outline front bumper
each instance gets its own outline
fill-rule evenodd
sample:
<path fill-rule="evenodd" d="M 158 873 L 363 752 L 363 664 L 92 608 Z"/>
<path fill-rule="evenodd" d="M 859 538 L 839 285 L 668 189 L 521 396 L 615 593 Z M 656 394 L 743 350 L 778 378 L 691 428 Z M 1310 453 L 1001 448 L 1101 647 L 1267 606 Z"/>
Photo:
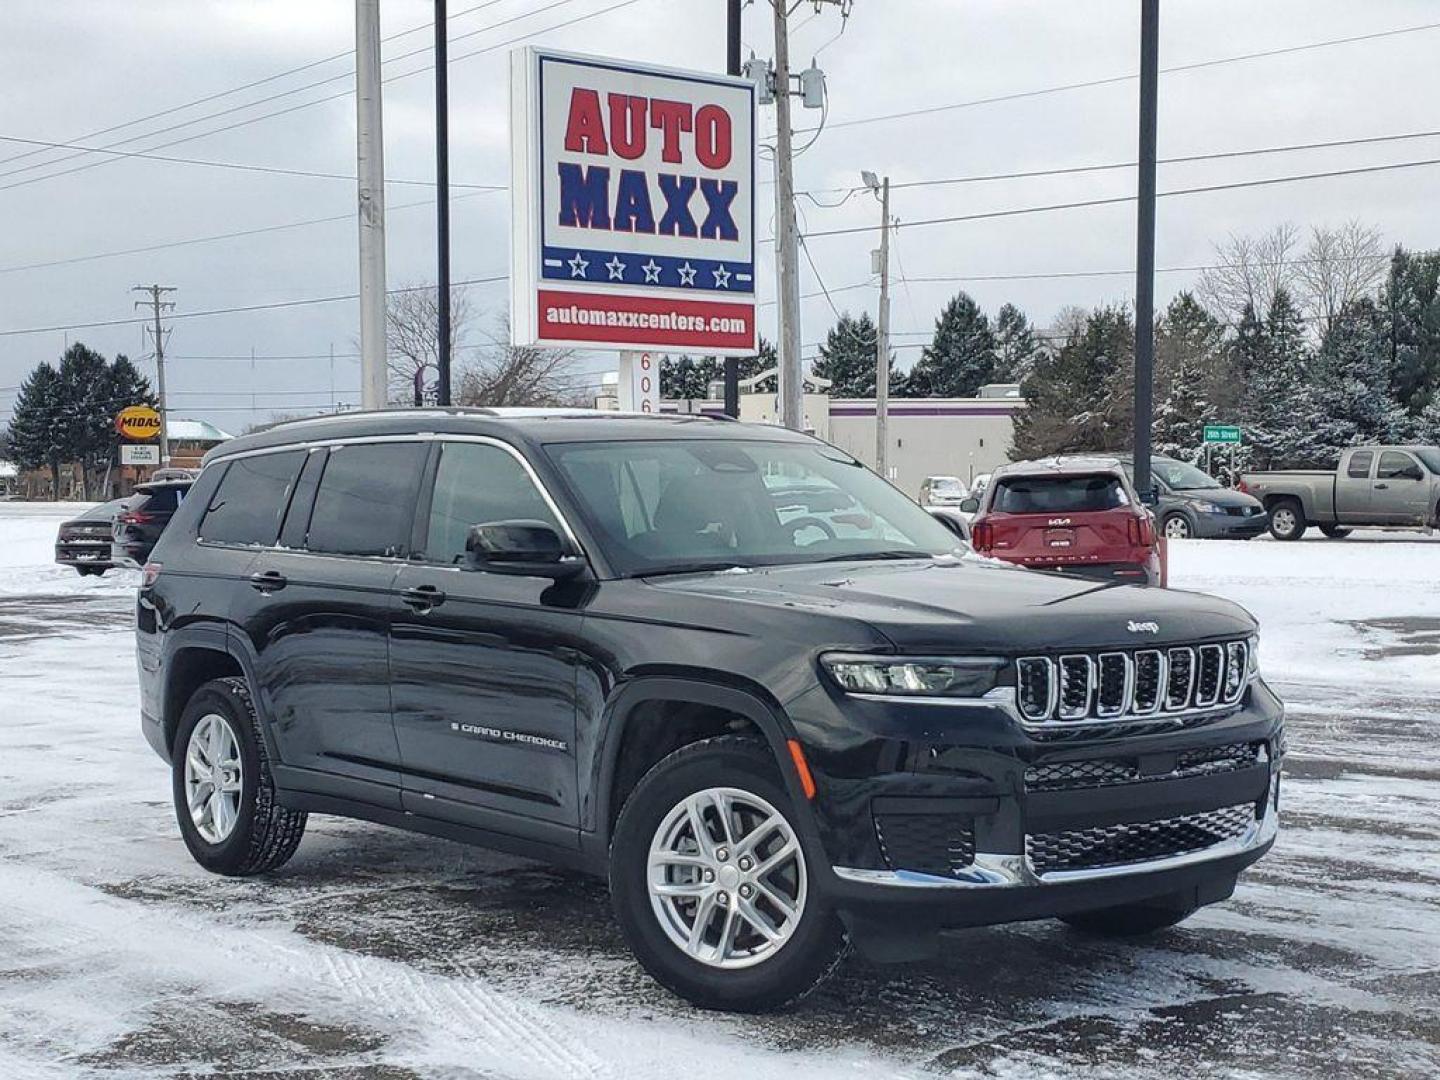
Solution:
<path fill-rule="evenodd" d="M 1262 512 L 1254 515 L 1244 516 L 1224 514 L 1197 513 L 1193 515 L 1196 537 L 1201 538 L 1230 539 L 1250 539 L 1260 535 L 1268 530 L 1268 516 Z"/>
<path fill-rule="evenodd" d="M 891 735 L 865 744 L 876 773 L 861 776 L 859 745 L 839 754 L 820 748 L 806 750 L 823 794 L 815 802 L 817 826 L 829 865 L 826 893 L 860 940 L 872 932 L 919 934 L 934 930 L 1049 917 L 1137 902 L 1196 906 L 1228 897 L 1238 873 L 1266 853 L 1277 836 L 1280 772 L 1283 756 L 1283 705 L 1256 679 L 1238 706 L 1145 723 L 1130 720 L 1060 732 L 1027 730 L 1003 708 L 961 708 L 945 703 L 848 702 L 850 710 L 884 709 Z"/>

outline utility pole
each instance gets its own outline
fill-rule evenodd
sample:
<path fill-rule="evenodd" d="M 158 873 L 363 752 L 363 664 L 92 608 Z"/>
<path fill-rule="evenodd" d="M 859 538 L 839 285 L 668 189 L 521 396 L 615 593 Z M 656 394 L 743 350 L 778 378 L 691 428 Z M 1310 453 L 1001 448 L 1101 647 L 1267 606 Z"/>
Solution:
<path fill-rule="evenodd" d="M 133 287 L 131 291 L 146 294 L 150 299 L 134 302 L 135 309 L 150 307 L 153 313 L 153 336 L 157 376 L 157 392 L 159 404 L 160 428 L 159 434 L 161 467 L 169 467 L 170 455 L 168 437 L 168 421 L 164 363 L 164 336 L 161 325 L 161 310 L 174 310 L 175 302 L 163 300 L 163 296 L 176 292 L 175 288 L 153 284 Z"/>
<path fill-rule="evenodd" d="M 1135 391 L 1134 398 L 1134 484 L 1142 496 L 1151 490 L 1151 429 L 1153 421 L 1154 278 L 1158 70 L 1158 32 L 1159 0 L 1141 0 L 1141 57 L 1140 74 L 1137 242 Z"/>
<path fill-rule="evenodd" d="M 734 76 L 742 75 L 742 0 L 727 0 L 727 74 Z M 739 418 L 739 357 L 726 357 L 723 362 L 724 414 L 735 418 Z"/>
<path fill-rule="evenodd" d="M 361 407 L 368 409 L 384 408 L 387 394 L 385 305 L 386 301 L 384 171 L 380 53 L 379 0 L 356 0 L 357 187 L 358 191 L 360 304 Z"/>
<path fill-rule="evenodd" d="M 779 414 L 783 425 L 793 430 L 803 428 L 802 370 L 800 352 L 798 242 L 794 197 L 792 150 L 790 68 L 788 52 L 787 0 L 771 0 L 773 9 L 775 49 L 774 80 L 777 115 L 776 174 L 776 256 L 779 281 L 779 305 L 778 382 Z"/>
<path fill-rule="evenodd" d="M 448 153 L 448 26 L 445 0 L 435 0 L 434 30 L 435 42 L 436 207 L 438 266 L 437 270 L 438 404 L 449 407 L 452 398 L 451 375 L 450 215 Z"/>
<path fill-rule="evenodd" d="M 891 225 L 889 207 L 890 182 L 887 175 L 881 183 L 880 199 L 882 210 L 880 261 L 880 291 L 877 324 L 876 397 L 876 470 L 881 477 L 888 478 L 889 323 L 890 319 L 889 280 L 889 238 Z"/>

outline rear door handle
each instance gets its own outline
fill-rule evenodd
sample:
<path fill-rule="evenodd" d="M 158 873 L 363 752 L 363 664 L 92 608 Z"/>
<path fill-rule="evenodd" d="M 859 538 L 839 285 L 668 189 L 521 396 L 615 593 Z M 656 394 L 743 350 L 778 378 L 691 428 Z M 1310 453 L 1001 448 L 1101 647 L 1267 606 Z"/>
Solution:
<path fill-rule="evenodd" d="M 1373 485 L 1376 490 L 1387 490 L 1389 486 L 1388 484 L 1382 482 L 1378 482 Z"/>
<path fill-rule="evenodd" d="M 444 602 L 446 594 L 434 585 L 422 585 L 402 590 L 400 595 L 404 603 L 418 611 L 427 611 Z"/>
<path fill-rule="evenodd" d="M 274 569 L 255 573 L 250 576 L 251 586 L 262 593 L 269 593 L 285 588 L 289 580 L 280 572 Z"/>

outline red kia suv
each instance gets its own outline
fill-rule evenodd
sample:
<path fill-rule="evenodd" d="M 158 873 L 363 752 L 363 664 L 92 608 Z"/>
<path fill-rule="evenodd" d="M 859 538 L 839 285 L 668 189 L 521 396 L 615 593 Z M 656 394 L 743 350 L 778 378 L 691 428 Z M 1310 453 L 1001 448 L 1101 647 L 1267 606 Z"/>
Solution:
<path fill-rule="evenodd" d="M 972 545 L 978 552 L 1029 568 L 1115 581 L 1164 585 L 1163 561 L 1152 516 L 1141 503 L 1119 460 L 1099 457 L 1058 457 L 1012 464 L 997 469 L 983 495 L 971 525 Z"/>

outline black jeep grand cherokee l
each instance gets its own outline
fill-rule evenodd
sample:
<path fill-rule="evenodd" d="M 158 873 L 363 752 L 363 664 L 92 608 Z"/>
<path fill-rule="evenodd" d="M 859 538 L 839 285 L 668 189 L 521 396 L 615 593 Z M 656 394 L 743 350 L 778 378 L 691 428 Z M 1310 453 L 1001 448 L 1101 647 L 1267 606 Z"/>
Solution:
<path fill-rule="evenodd" d="M 1255 623 L 1241 608 L 1209 597 L 1029 572 L 974 557 L 922 509 L 836 448 L 782 429 L 695 418 L 456 410 L 358 414 L 286 424 L 218 447 L 155 549 L 139 594 L 138 639 L 145 736 L 171 765 L 179 826 L 192 855 L 210 871 L 238 875 L 270 871 L 294 854 L 310 811 L 346 815 L 530 855 L 608 875 L 617 920 L 641 964 L 667 987 L 703 1006 L 759 1011 L 797 999 L 830 973 L 849 941 L 880 959 L 918 955 L 945 928 L 1056 916 L 1091 933 L 1156 931 L 1231 893 L 1238 873 L 1269 849 L 1276 832 L 1283 707 L 1256 673 Z"/>

